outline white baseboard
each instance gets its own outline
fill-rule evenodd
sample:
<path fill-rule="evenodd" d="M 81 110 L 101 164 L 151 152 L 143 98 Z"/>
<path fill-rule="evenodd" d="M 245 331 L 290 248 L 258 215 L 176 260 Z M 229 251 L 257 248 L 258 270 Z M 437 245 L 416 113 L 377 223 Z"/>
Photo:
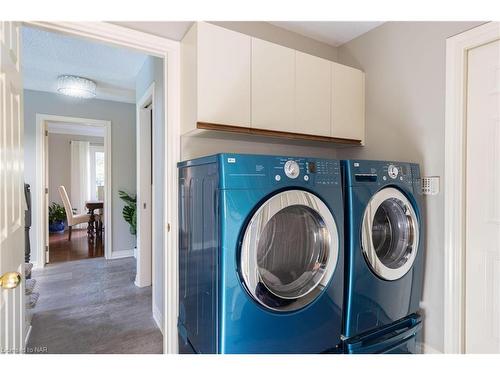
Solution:
<path fill-rule="evenodd" d="M 428 344 L 424 343 L 418 343 L 417 345 L 420 353 L 425 354 L 442 354 L 444 353 L 440 351 L 433 347 Z"/>
<path fill-rule="evenodd" d="M 27 344 L 29 340 L 32 329 L 32 325 L 30 323 L 30 326 L 28 328 L 25 336 L 24 345 L 25 349 L 27 346 Z"/>
<path fill-rule="evenodd" d="M 133 257 L 134 255 L 134 250 L 132 249 L 128 250 L 126 250 L 112 251 L 111 255 L 111 259 L 116 259 L 128 257 Z"/>
<path fill-rule="evenodd" d="M 163 334 L 164 334 L 163 325 L 163 316 L 156 305 L 153 304 L 153 317 L 158 327 L 162 333 Z"/>

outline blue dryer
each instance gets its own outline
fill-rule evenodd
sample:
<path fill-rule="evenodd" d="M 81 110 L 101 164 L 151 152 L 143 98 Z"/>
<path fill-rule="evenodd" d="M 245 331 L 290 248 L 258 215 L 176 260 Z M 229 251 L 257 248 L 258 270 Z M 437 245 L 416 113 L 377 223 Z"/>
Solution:
<path fill-rule="evenodd" d="M 179 163 L 180 222 L 179 268 L 179 345 L 181 353 L 298 353 L 341 352 L 341 339 L 344 278 L 342 181 L 339 161 L 310 158 L 229 154 L 219 154 Z"/>
<path fill-rule="evenodd" d="M 345 242 L 346 250 L 346 273 L 343 335 L 345 340 L 344 345 L 346 353 L 416 353 L 422 325 L 422 320 L 418 313 L 422 290 L 423 274 L 423 227 L 419 165 L 410 163 L 381 161 L 347 160 L 342 162 L 345 192 L 346 232 Z"/>

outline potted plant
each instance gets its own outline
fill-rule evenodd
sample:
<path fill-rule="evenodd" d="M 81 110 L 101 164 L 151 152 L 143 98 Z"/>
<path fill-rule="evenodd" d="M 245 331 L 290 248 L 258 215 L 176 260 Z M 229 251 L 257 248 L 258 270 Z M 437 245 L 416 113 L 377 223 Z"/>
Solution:
<path fill-rule="evenodd" d="M 64 220 L 66 219 L 66 213 L 64 207 L 59 204 L 55 202 L 52 202 L 48 209 L 49 227 L 49 233 L 63 233 L 65 228 Z"/>
<path fill-rule="evenodd" d="M 131 195 L 121 190 L 119 192 L 119 196 L 125 203 L 122 213 L 124 219 L 130 226 L 130 233 L 135 236 L 137 232 L 137 200 L 136 195 Z"/>

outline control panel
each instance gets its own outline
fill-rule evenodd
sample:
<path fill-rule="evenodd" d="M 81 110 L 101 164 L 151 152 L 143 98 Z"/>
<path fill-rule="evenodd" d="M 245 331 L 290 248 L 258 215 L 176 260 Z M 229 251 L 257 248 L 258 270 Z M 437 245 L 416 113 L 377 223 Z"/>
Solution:
<path fill-rule="evenodd" d="M 354 180 L 357 182 L 375 182 L 379 184 L 395 182 L 412 184 L 412 172 L 409 164 L 405 163 L 400 163 L 390 162 L 384 163 L 368 161 L 358 161 L 353 162 Z"/>
<path fill-rule="evenodd" d="M 340 184 L 340 166 L 339 161 L 322 159 L 296 158 L 290 158 L 282 157 L 277 159 L 278 163 L 274 167 L 274 182 L 277 183 L 289 182 L 293 180 L 307 184 L 326 185 L 335 186 Z"/>
<path fill-rule="evenodd" d="M 405 164 L 402 165 L 389 163 L 391 164 L 384 165 L 382 169 L 382 181 L 392 181 L 396 180 L 397 181 L 411 183 L 411 171 L 409 167 Z"/>

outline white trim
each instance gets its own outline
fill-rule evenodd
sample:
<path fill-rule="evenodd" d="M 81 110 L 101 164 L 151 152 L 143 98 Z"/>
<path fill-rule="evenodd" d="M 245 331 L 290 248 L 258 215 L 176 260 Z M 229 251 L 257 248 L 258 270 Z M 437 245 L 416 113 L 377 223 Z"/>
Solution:
<path fill-rule="evenodd" d="M 32 324 L 30 324 L 27 330 L 24 341 L 24 345 L 23 348 L 27 348 L 28 347 L 28 343 L 32 330 Z"/>
<path fill-rule="evenodd" d="M 44 114 L 36 113 L 36 185 L 33 189 L 34 193 L 38 196 L 34 212 L 36 232 L 36 241 L 37 261 L 40 268 L 45 268 L 45 247 L 47 243 L 48 230 L 45 218 L 47 216 L 45 204 L 45 186 L 49 186 L 46 180 L 46 161 L 48 157 L 48 151 L 45 146 L 45 134 L 48 122 L 61 122 L 96 127 L 100 127 L 105 129 L 104 143 L 105 157 L 105 194 L 104 209 L 106 213 L 112 213 L 112 182 L 111 167 L 112 163 L 111 134 L 111 121 Z M 105 214 L 105 255 L 106 259 L 111 259 L 112 239 L 112 221 L 111 214 Z"/>
<path fill-rule="evenodd" d="M 131 250 L 124 250 L 114 251 L 111 253 L 111 257 L 108 259 L 118 259 L 132 257 L 134 256 L 134 249 L 129 249 Z"/>
<path fill-rule="evenodd" d="M 104 133 L 103 129 L 96 127 L 81 126 L 77 124 L 53 123 L 48 122 L 48 130 L 49 134 L 59 134 L 80 135 L 84 135 L 96 137 L 104 137 Z"/>
<path fill-rule="evenodd" d="M 444 182 L 445 204 L 444 250 L 445 254 L 444 325 L 444 347 L 445 353 L 465 353 L 465 259 L 465 242 L 466 192 L 465 188 L 466 168 L 466 90 L 467 56 L 469 50 L 484 44 L 500 38 L 500 24 L 496 22 L 490 22 L 447 39 L 446 44 L 446 100 L 445 133 L 445 178 Z"/>
<path fill-rule="evenodd" d="M 164 337 L 164 352 L 169 353 L 178 353 L 177 330 L 178 300 L 178 259 L 177 255 L 178 233 L 177 203 L 178 199 L 177 172 L 177 163 L 180 159 L 180 42 L 167 39 L 104 22 L 26 22 L 29 25 L 63 33 L 101 41 L 124 47 L 130 48 L 163 58 L 164 64 L 165 94 L 165 154 L 165 198 L 164 212 L 165 234 L 164 250 L 165 258 L 164 270 L 166 306 L 164 306 L 164 325 L 167 331 Z M 170 231 L 166 230 L 170 223 Z"/>
<path fill-rule="evenodd" d="M 164 334 L 163 321 L 163 316 L 160 311 L 155 304 L 153 304 L 152 309 L 153 314 L 153 318 L 156 324 L 162 333 L 163 334 Z"/>
<path fill-rule="evenodd" d="M 417 343 L 417 352 L 423 354 L 442 354 L 444 353 L 431 346 L 425 343 L 421 342 L 419 343 Z"/>

